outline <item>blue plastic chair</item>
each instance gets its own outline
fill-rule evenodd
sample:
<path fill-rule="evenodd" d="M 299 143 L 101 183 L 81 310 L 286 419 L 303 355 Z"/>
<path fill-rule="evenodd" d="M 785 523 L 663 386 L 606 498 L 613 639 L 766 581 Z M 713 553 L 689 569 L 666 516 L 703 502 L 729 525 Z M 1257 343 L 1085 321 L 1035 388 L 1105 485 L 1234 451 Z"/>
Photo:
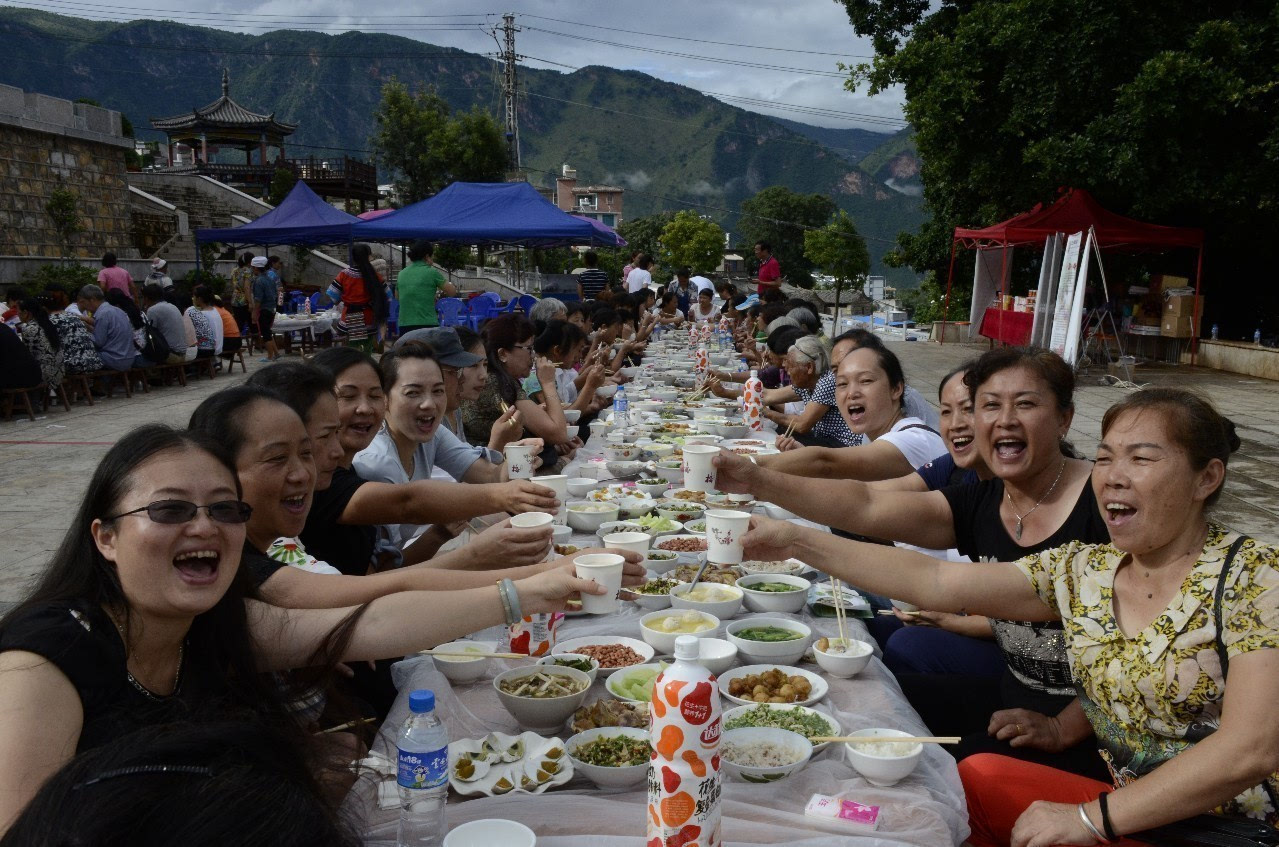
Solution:
<path fill-rule="evenodd" d="M 481 323 L 500 314 L 497 304 L 499 301 L 496 295 L 489 296 L 492 292 L 487 292 L 468 301 L 467 323 L 473 331 L 478 332 Z"/>
<path fill-rule="evenodd" d="M 400 309 L 400 301 L 397 299 L 390 299 L 388 306 L 387 331 L 390 336 L 398 336 L 398 320 Z"/>
<path fill-rule="evenodd" d="M 526 294 L 520 296 L 518 299 L 519 307 L 523 310 L 526 315 L 530 315 L 533 307 L 538 301 L 538 299 L 532 295 Z"/>
<path fill-rule="evenodd" d="M 445 297 L 436 300 L 436 308 L 440 326 L 458 326 L 467 324 L 466 318 L 462 315 L 467 304 L 459 298 L 451 297 Z"/>
<path fill-rule="evenodd" d="M 319 311 L 320 301 L 322 297 L 322 292 L 314 292 L 309 299 L 311 307 L 311 311 L 314 313 Z"/>

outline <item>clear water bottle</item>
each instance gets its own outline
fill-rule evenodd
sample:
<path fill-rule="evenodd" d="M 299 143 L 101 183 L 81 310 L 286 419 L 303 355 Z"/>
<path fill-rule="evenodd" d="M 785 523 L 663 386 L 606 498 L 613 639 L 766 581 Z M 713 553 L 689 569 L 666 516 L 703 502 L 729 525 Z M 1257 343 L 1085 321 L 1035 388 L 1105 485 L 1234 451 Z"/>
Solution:
<path fill-rule="evenodd" d="M 1210 333 L 1211 339 L 1215 341 L 1218 340 L 1219 334 L 1219 328 L 1217 324 L 1213 324 Z"/>
<path fill-rule="evenodd" d="M 614 416 L 613 424 L 614 428 L 621 427 L 628 427 L 630 423 L 629 414 L 629 402 L 626 395 L 625 386 L 619 386 L 614 396 L 613 408 Z"/>
<path fill-rule="evenodd" d="M 448 735 L 435 710 L 435 696 L 431 690 L 415 690 L 409 696 L 410 714 L 403 725 L 397 740 L 398 756 L 397 779 L 401 807 L 397 842 L 400 847 L 435 847 L 441 844 L 446 831 L 445 810 L 448 788 Z"/>
<path fill-rule="evenodd" d="M 1253 337 L 1253 341 L 1254 345 L 1261 345 L 1261 333 L 1259 328 L 1254 331 Z"/>

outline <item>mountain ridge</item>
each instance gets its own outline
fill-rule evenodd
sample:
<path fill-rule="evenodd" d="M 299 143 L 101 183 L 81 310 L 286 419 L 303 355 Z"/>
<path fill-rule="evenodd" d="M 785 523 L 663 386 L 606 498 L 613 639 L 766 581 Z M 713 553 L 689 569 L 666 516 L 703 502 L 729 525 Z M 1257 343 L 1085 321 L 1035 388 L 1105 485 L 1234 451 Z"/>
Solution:
<path fill-rule="evenodd" d="M 128 115 L 141 138 L 161 137 L 149 129 L 149 119 L 181 113 L 215 100 L 224 66 L 231 72 L 231 96 L 247 107 L 300 125 L 286 144 L 287 155 L 333 155 L 343 151 L 371 159 L 368 141 L 382 85 L 394 77 L 412 88 L 431 86 L 457 111 L 477 107 L 495 113 L 499 97 L 493 59 L 392 34 L 351 31 L 335 35 L 290 29 L 250 35 L 145 18 L 126 22 L 95 21 L 9 6 L 0 10 L 0 34 L 9 46 L 7 62 L 0 66 L 0 82 L 67 99 L 88 97 Z M 900 230 L 914 230 L 923 219 L 918 198 L 899 195 L 835 150 L 796 130 L 794 123 L 727 105 L 701 92 L 637 72 L 594 65 L 567 73 L 521 66 L 519 110 L 522 160 L 534 184 L 549 185 L 563 163 L 575 166 L 583 183 L 615 182 L 626 187 L 625 218 L 690 206 L 732 230 L 742 201 L 764 187 L 779 183 L 799 192 L 827 194 L 850 213 L 869 242 L 874 272 L 886 273 L 897 285 L 913 285 L 912 272 L 885 268 L 880 259 Z"/>

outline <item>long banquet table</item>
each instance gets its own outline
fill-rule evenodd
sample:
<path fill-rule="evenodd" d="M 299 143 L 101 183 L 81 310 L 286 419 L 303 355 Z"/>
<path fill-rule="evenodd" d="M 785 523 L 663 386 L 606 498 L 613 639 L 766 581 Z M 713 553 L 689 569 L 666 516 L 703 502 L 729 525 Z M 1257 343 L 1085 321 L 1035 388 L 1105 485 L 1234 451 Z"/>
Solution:
<path fill-rule="evenodd" d="M 721 827 L 726 846 L 784 844 L 796 847 L 836 847 L 854 836 L 865 847 L 904 845 L 935 847 L 961 843 L 968 834 L 966 807 L 954 760 L 936 745 L 927 745 L 916 771 L 892 788 L 870 786 L 848 763 L 841 745 L 831 744 L 795 776 L 764 786 L 724 780 Z M 566 784 L 537 795 L 513 793 L 498 797 L 461 797 L 451 791 L 446 815 L 449 827 L 482 818 L 506 818 L 523 822 L 537 833 L 539 847 L 641 847 L 644 843 L 646 798 L 642 787 L 624 792 L 600 790 L 578 773 Z M 397 664 L 393 670 L 400 695 L 372 749 L 394 760 L 396 734 L 407 713 L 407 695 L 412 689 L 432 688 L 451 739 L 482 737 L 492 731 L 515 734 L 521 731 L 492 688 L 492 677 L 501 670 L 520 664 L 520 660 L 490 660 L 493 668 L 475 683 L 454 686 L 435 669 L 433 660 L 419 656 Z M 837 718 L 845 733 L 869 727 L 890 727 L 918 734 L 930 734 L 880 660 L 877 652 L 867 669 L 848 680 L 823 675 L 830 685 L 829 695 L 814 707 Z M 398 810 L 378 808 L 378 776 L 366 774 L 358 780 L 345 805 L 362 822 L 364 842 L 371 847 L 395 847 Z M 863 835 L 802 815 L 810 795 L 833 794 L 882 807 L 878 832 Z M 624 602 L 621 611 L 608 616 L 571 616 L 563 620 L 558 639 L 595 635 L 641 636 L 638 622 L 645 610 Z M 808 609 L 794 617 L 813 627 L 815 637 L 838 635 L 834 618 L 814 617 Z M 501 640 L 505 628 L 497 627 L 474 634 L 477 640 Z M 587 697 L 587 703 L 609 696 L 600 677 Z M 581 547 L 600 544 L 593 535 L 574 533 L 572 544 Z M 872 641 L 862 622 L 851 618 L 852 637 Z M 567 472 L 574 476 L 583 461 L 599 454 L 586 448 Z M 725 712 L 736 704 L 724 699 Z M 821 673 L 815 664 L 805 668 Z"/>

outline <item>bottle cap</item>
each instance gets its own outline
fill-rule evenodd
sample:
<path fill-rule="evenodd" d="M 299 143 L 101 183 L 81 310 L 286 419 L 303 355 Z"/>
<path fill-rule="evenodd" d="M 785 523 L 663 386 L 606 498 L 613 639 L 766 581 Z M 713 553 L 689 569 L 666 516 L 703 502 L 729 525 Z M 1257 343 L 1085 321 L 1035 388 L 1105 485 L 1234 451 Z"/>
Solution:
<path fill-rule="evenodd" d="M 682 635 L 677 637 L 675 644 L 674 655 L 677 660 L 697 661 L 700 657 L 700 643 L 698 638 L 690 635 Z"/>
<path fill-rule="evenodd" d="M 423 689 L 411 692 L 409 699 L 409 707 L 411 712 L 416 713 L 427 713 L 433 711 L 435 707 L 435 696 L 432 690 Z"/>

